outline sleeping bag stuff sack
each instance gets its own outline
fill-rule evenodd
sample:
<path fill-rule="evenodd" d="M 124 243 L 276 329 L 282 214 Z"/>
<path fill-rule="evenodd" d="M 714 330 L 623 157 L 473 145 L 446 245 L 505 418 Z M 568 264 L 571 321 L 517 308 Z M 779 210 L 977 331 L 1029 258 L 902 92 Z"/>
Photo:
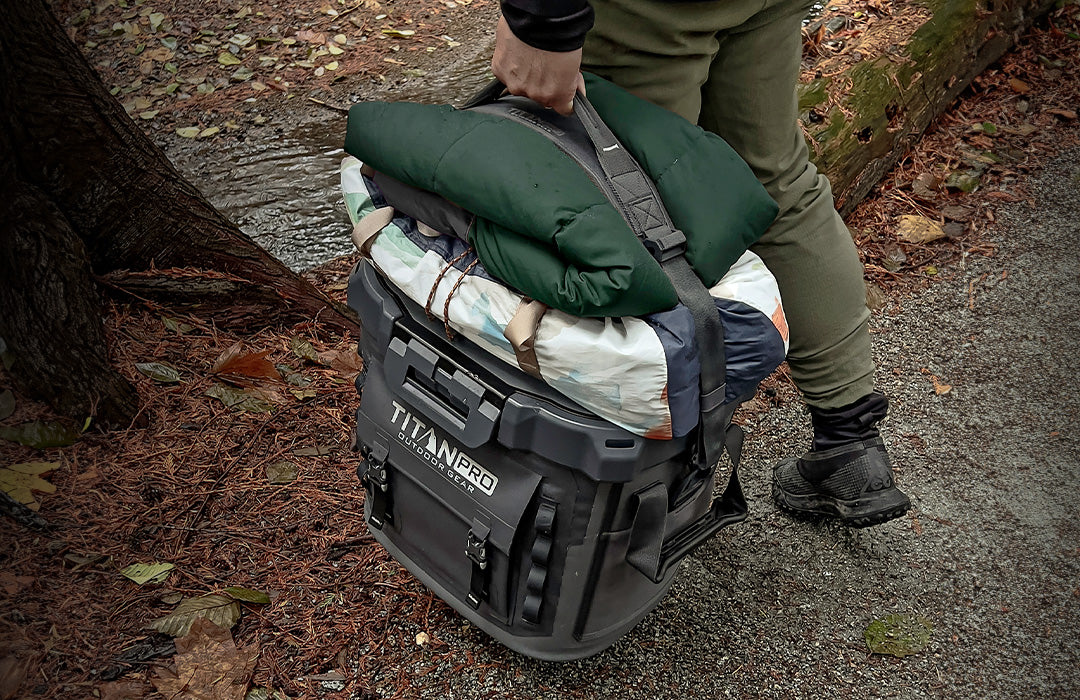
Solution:
<path fill-rule="evenodd" d="M 342 180 L 356 243 L 365 256 L 350 276 L 348 296 L 364 327 L 355 443 L 363 459 L 357 471 L 366 488 L 365 517 L 375 538 L 427 586 L 477 626 L 515 651 L 551 661 L 580 658 L 604 650 L 645 616 L 665 595 L 683 557 L 720 528 L 747 517 L 737 473 L 742 433 L 729 422 L 738 401 L 783 358 L 786 334 L 774 281 L 745 247 L 759 233 L 730 211 L 715 212 L 715 220 L 737 219 L 737 242 L 678 232 L 657 191 L 663 176 L 654 184 L 583 98 L 569 121 L 526 101 L 488 94 L 478 105 L 485 137 L 454 127 L 455 115 L 475 114 L 433 107 L 437 120 L 398 114 L 387 132 L 350 116 L 348 152 L 369 158 L 389 141 L 411 134 L 412 146 L 372 169 L 351 158 L 342 165 Z M 690 251 L 720 251 L 731 259 L 708 271 L 689 266 Z M 713 499 L 714 476 L 726 448 L 727 487 Z M 484 147 L 469 169 L 454 172 L 447 162 Z M 568 164 L 583 178 L 552 179 L 544 170 Z M 650 155 L 639 159 L 673 167 L 688 154 Z"/>

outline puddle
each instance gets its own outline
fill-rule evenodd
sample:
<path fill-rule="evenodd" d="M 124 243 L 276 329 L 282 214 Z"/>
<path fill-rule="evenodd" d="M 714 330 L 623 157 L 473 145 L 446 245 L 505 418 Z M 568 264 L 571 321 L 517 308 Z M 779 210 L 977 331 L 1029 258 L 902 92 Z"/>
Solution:
<path fill-rule="evenodd" d="M 345 116 L 327 111 L 325 120 L 306 123 L 290 131 L 279 131 L 270 126 L 247 130 L 245 142 L 184 142 L 171 149 L 170 159 L 226 217 L 293 270 L 302 271 L 354 250 L 349 238 L 349 226 L 339 189 L 338 170 L 343 155 Z M 492 46 L 480 46 L 455 62 L 419 78 L 411 78 L 376 98 L 400 101 L 459 104 L 487 83 Z"/>

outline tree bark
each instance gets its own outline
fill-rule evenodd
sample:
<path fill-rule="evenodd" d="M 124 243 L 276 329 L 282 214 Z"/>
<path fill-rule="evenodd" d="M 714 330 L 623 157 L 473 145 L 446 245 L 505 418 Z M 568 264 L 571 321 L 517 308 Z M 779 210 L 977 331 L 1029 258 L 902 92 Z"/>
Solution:
<path fill-rule="evenodd" d="M 199 295 L 200 310 L 219 320 L 247 327 L 314 318 L 333 328 L 360 331 L 356 316 L 286 268 L 230 223 L 172 166 L 163 152 L 139 129 L 110 94 L 42 0 L 4 3 L 6 13 L 0 27 L 0 177 L 7 200 L 0 230 L 0 245 L 4 246 L 0 299 L 4 303 L 0 332 L 19 359 L 18 382 L 34 396 L 47 400 L 62 412 L 86 416 L 88 406 L 116 423 L 134 412 L 133 390 L 108 368 L 95 289 L 90 276 L 179 268 L 205 276 L 218 272 L 233 280 L 228 295 Z M 185 296 L 166 285 L 165 301 Z M 246 308 L 239 314 L 232 305 L 237 301 Z"/>
<path fill-rule="evenodd" d="M 894 45 L 881 55 L 871 49 L 860 50 L 860 44 L 870 44 L 867 39 L 850 43 L 844 51 L 848 56 L 857 51 L 871 56 L 847 67 L 826 60 L 817 66 L 819 77 L 800 86 L 800 108 L 816 166 L 830 179 L 840 214 L 846 216 L 973 79 L 1006 52 L 1025 29 L 1054 6 L 1054 0 L 929 0 L 927 7 L 931 13 L 913 33 L 900 31 L 897 26 L 911 18 L 900 13 L 876 22 L 867 32 L 873 37 L 888 32 L 910 37 L 901 45 Z"/>

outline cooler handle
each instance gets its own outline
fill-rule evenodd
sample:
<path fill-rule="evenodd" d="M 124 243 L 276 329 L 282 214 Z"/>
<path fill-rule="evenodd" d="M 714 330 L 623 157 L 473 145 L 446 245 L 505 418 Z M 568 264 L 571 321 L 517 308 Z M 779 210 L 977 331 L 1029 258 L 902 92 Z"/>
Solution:
<path fill-rule="evenodd" d="M 662 583 L 670 568 L 722 528 L 745 520 L 749 512 L 737 473 L 743 440 L 743 431 L 737 425 L 729 425 L 725 435 L 725 445 L 732 463 L 732 472 L 723 494 L 714 500 L 706 513 L 669 537 L 665 536 L 665 522 L 668 514 L 667 491 L 663 484 L 657 484 L 639 494 L 626 557 L 628 562 L 655 583 Z M 706 485 L 711 484 L 711 473 Z"/>
<path fill-rule="evenodd" d="M 394 337 L 389 344 L 385 361 L 385 371 L 391 390 L 422 411 L 425 416 L 466 447 L 477 448 L 490 440 L 500 413 L 499 408 L 484 398 L 484 387 L 458 368 L 454 368 L 452 374 L 437 365 L 440 355 L 414 338 L 407 342 Z M 458 406 L 415 379 L 423 377 L 447 392 L 458 404 Z"/>

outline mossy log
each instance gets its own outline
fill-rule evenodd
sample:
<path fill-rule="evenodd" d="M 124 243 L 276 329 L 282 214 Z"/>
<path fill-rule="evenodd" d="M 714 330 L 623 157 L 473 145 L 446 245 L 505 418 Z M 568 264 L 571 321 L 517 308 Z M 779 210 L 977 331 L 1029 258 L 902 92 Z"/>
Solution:
<path fill-rule="evenodd" d="M 845 46 L 845 54 L 868 56 L 852 64 L 824 61 L 816 67 L 818 76 L 800 85 L 800 108 L 814 162 L 832 183 L 837 207 L 843 216 L 848 214 L 972 80 L 1005 53 L 1035 20 L 1054 6 L 1056 0 L 925 0 L 925 19 L 913 22 L 912 15 L 899 12 L 872 25 L 862 38 Z M 909 37 L 882 50 L 880 36 L 890 31 L 897 37 Z M 917 26 L 913 32 L 897 26 L 902 24 Z"/>

